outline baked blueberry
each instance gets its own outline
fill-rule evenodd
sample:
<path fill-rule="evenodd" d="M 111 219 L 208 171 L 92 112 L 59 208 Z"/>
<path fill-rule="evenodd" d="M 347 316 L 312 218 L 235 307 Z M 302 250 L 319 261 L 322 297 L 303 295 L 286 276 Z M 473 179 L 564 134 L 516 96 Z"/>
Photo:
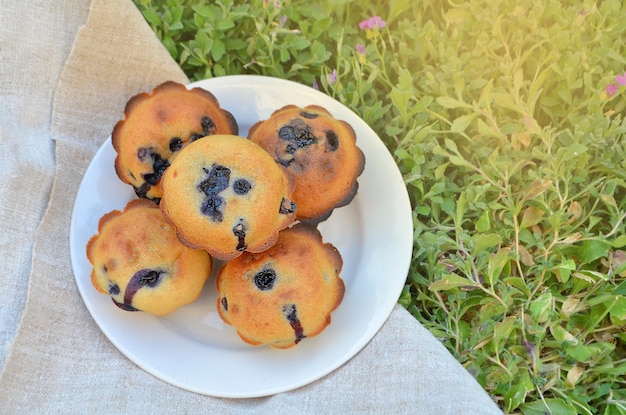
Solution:
<path fill-rule="evenodd" d="M 233 227 L 233 233 L 237 238 L 238 242 L 237 243 L 236 250 L 239 251 L 244 251 L 248 248 L 245 242 L 246 232 L 246 227 L 243 222 L 239 223 Z"/>
<path fill-rule="evenodd" d="M 295 202 L 288 200 L 283 198 L 279 209 L 279 213 L 282 214 L 291 214 L 295 212 L 296 210 L 296 206 Z"/>
<path fill-rule="evenodd" d="M 178 239 L 174 230 L 164 219 L 157 205 L 147 199 L 134 199 L 121 211 L 115 210 L 106 214 L 99 220 L 98 233 L 89 240 L 86 249 L 88 259 L 93 266 L 91 277 L 92 284 L 99 292 L 110 296 L 114 304 L 125 311 L 143 311 L 156 315 L 166 315 L 195 300 L 199 295 L 211 272 L 212 260 L 206 251 L 192 249 L 183 245 Z"/>
<path fill-rule="evenodd" d="M 189 143 L 205 136 L 217 134 L 237 134 L 239 129 L 236 121 L 230 112 L 222 108 L 213 94 L 200 88 L 187 89 L 184 85 L 173 82 L 165 82 L 157 87 L 150 93 L 138 94 L 129 100 L 124 111 L 124 118 L 117 123 L 112 133 L 112 143 L 117 155 L 115 162 L 115 169 L 120 180 L 133 186 L 138 197 L 145 198 L 158 202 L 162 195 L 158 184 L 164 170 L 168 168 L 171 158 Z"/>
<path fill-rule="evenodd" d="M 335 209 L 351 202 L 357 193 L 358 187 L 357 180 L 365 167 L 365 156 L 356 144 L 356 133 L 348 123 L 334 118 L 329 111 L 319 106 L 311 105 L 301 108 L 294 105 L 288 105 L 273 112 L 268 119 L 257 122 L 249 130 L 248 138 L 262 147 L 273 157 L 275 161 L 294 175 L 296 183 L 293 200 L 297 206 L 296 216 L 300 221 L 315 224 L 327 219 Z"/>
<path fill-rule="evenodd" d="M 223 166 L 214 164 L 210 170 L 204 167 L 201 170 L 208 176 L 197 185 L 197 189 L 206 195 L 206 197 L 200 207 L 200 211 L 209 217 L 213 222 L 221 222 L 223 218 L 222 208 L 224 204 L 224 199 L 220 195 L 221 192 L 228 188 L 230 179 L 230 169 Z"/>
<path fill-rule="evenodd" d="M 237 179 L 233 184 L 233 189 L 236 193 L 240 195 L 244 195 L 248 193 L 251 189 L 251 185 L 249 181 L 245 179 Z"/>
<path fill-rule="evenodd" d="M 182 148 L 184 144 L 181 138 L 177 137 L 173 137 L 175 138 L 170 139 L 169 146 L 170 151 L 174 153 Z"/>
<path fill-rule="evenodd" d="M 297 315 L 297 310 L 295 304 L 288 304 L 283 307 L 283 312 L 286 318 L 290 325 L 294 329 L 295 339 L 294 341 L 296 345 L 305 337 L 303 328 L 301 323 Z"/>
<path fill-rule="evenodd" d="M 336 151 L 338 149 L 339 145 L 339 140 L 336 133 L 331 130 L 329 130 L 325 132 L 326 140 L 326 145 L 327 151 L 332 152 Z"/>
<path fill-rule="evenodd" d="M 268 248 L 276 241 L 279 231 L 291 225 L 295 218 L 295 207 L 292 203 L 293 180 L 283 167 L 279 166 L 266 151 L 254 143 L 242 137 L 231 135 L 215 135 L 189 144 L 180 150 L 161 179 L 163 196 L 160 206 L 165 218 L 174 226 L 181 241 L 188 246 L 207 250 L 213 256 L 222 260 L 231 260 L 245 251 L 259 252 Z"/>
<path fill-rule="evenodd" d="M 266 268 L 257 273 L 254 278 L 254 282 L 256 286 L 259 290 L 269 290 L 273 288 L 276 277 L 276 272 L 270 268 Z"/>
<path fill-rule="evenodd" d="M 240 256 L 223 264 L 218 271 L 216 285 L 218 293 L 217 311 L 225 322 L 234 326 L 242 340 L 252 345 L 267 345 L 277 348 L 287 348 L 295 346 L 303 340 L 317 335 L 330 324 L 331 314 L 339 305 L 343 298 L 345 287 L 340 275 L 343 263 L 340 254 L 333 245 L 323 242 L 321 235 L 315 227 L 299 223 L 280 232 L 277 243 L 267 250 L 259 253 L 245 252 Z"/>

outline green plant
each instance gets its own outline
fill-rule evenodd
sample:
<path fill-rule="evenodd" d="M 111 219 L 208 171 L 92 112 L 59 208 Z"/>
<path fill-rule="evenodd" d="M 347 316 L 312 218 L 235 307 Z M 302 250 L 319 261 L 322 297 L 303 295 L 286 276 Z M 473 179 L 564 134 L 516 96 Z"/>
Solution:
<path fill-rule="evenodd" d="M 272 3 L 267 2 L 195 1 L 174 0 L 153 2 L 142 0 L 137 2 L 147 20 L 170 53 L 192 80 L 237 73 L 252 73 L 306 81 L 310 85 L 314 80 L 314 74 L 320 72 L 322 66 L 332 54 L 318 38 L 338 33 L 341 23 L 329 17 L 318 7 L 312 5 L 302 8 L 282 7 L 280 2 Z M 315 25 L 295 22 L 308 20 L 304 16 L 315 19 Z"/>
<path fill-rule="evenodd" d="M 480 382 L 506 413 L 626 414 L 626 129 L 625 68 L 626 7 L 618 0 L 593 1 L 519 0 L 420 1 L 400 0 L 362 4 L 351 0 L 313 4 L 303 1 L 198 2 L 134 0 L 154 30 L 191 79 L 242 73 L 271 75 L 316 86 L 354 110 L 379 134 L 396 160 L 404 176 L 414 211 L 414 252 L 407 283 L 399 302 L 433 333 Z"/>

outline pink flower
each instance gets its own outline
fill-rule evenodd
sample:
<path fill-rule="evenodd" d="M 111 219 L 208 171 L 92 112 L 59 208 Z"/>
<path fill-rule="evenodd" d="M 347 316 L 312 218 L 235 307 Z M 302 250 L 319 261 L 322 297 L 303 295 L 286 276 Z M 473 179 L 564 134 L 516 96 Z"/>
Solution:
<path fill-rule="evenodd" d="M 374 16 L 370 18 L 365 20 L 364 20 L 359 23 L 359 28 L 365 30 L 372 30 L 378 28 L 382 28 L 386 27 L 386 22 L 379 16 Z"/>
<path fill-rule="evenodd" d="M 620 75 L 617 75 L 615 78 L 616 81 L 619 85 L 626 86 L 626 72 Z"/>
<path fill-rule="evenodd" d="M 359 44 L 357 44 L 356 47 L 356 49 L 358 57 L 358 61 L 362 64 L 366 62 L 366 57 L 365 52 L 366 54 L 366 49 L 363 45 Z"/>
<path fill-rule="evenodd" d="M 337 76 L 337 71 L 335 68 L 332 73 L 333 74 L 328 75 L 328 81 L 330 85 L 332 85 L 336 82 Z"/>
<path fill-rule="evenodd" d="M 614 84 L 608 84 L 606 87 L 606 94 L 607 92 L 608 96 L 612 96 L 616 94 L 618 91 L 618 86 Z"/>

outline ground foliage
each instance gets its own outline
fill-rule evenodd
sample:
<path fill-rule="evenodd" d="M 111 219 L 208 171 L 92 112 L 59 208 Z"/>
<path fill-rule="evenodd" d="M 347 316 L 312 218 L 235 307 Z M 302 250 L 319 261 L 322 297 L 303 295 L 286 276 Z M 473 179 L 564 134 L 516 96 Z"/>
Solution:
<path fill-rule="evenodd" d="M 624 113 L 626 105 L 626 7 L 619 1 L 494 0 L 444 1 L 427 0 L 353 1 L 234 1 L 134 0 L 164 45 L 192 80 L 232 74 L 262 74 L 288 79 L 316 87 L 353 109 L 378 133 L 395 158 L 405 180 L 414 212 L 414 251 L 405 289 L 399 300 L 470 371 L 506 413 L 541 414 L 626 414 L 626 150 Z"/>

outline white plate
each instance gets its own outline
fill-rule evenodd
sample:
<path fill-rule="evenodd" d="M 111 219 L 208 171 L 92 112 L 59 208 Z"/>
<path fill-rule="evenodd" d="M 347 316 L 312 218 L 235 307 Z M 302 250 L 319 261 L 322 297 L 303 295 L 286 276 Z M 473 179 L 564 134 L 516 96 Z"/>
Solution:
<path fill-rule="evenodd" d="M 344 259 L 342 275 L 347 288 L 343 302 L 333 314 L 331 325 L 318 336 L 306 339 L 293 348 L 285 350 L 249 346 L 239 339 L 234 329 L 221 321 L 216 311 L 215 275 L 210 278 L 199 300 L 162 319 L 141 312 L 131 313 L 116 308 L 109 297 L 96 292 L 90 281 L 91 266 L 86 257 L 85 248 L 88 239 L 97 232 L 97 222 L 103 214 L 115 209 L 121 209 L 135 196 L 131 187 L 119 181 L 114 170 L 115 154 L 109 137 L 98 151 L 85 173 L 76 197 L 70 228 L 70 250 L 76 282 L 85 304 L 101 330 L 120 351 L 144 370 L 165 381 L 187 390 L 218 397 L 260 397 L 294 389 L 319 379 L 347 362 L 369 342 L 387 319 L 398 299 L 404 284 L 412 252 L 412 215 L 407 192 L 394 160 L 375 132 L 347 107 L 315 89 L 289 81 L 274 78 L 241 75 L 213 78 L 190 84 L 189 87 L 202 87 L 212 92 L 218 99 L 222 107 L 230 111 L 238 121 L 241 135 L 245 137 L 250 126 L 286 104 L 304 105 L 315 104 L 324 106 L 337 118 L 350 122 L 357 134 L 357 143 L 366 155 L 366 167 L 359 179 L 359 192 L 351 204 L 336 210 L 328 220 L 318 226 L 325 240 L 335 245 Z"/>

